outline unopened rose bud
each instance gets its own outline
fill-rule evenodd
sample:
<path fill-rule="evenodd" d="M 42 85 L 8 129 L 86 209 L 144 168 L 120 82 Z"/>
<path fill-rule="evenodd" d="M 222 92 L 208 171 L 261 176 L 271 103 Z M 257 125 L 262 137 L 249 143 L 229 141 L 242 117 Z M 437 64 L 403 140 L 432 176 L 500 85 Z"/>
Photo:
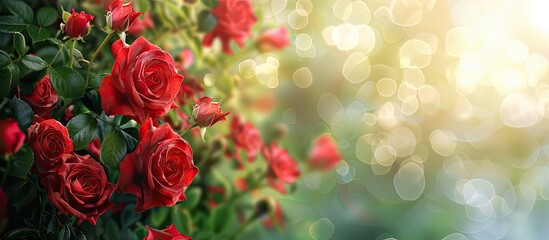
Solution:
<path fill-rule="evenodd" d="M 0 139 L 0 155 L 16 153 L 22 146 L 25 138 L 25 134 L 21 131 L 16 120 L 9 118 L 8 119 L 0 120 L 0 133 L 3 135 Z"/>
<path fill-rule="evenodd" d="M 71 38 L 75 38 L 82 37 L 86 36 L 89 32 L 91 27 L 90 23 L 94 18 L 94 16 L 90 14 L 86 14 L 83 10 L 79 14 L 72 8 L 72 13 L 61 26 L 62 30 Z"/>
<path fill-rule="evenodd" d="M 119 32 L 123 32 L 127 31 L 134 22 L 143 12 L 136 12 L 130 2 L 124 5 L 124 0 L 115 0 L 110 3 L 108 12 L 106 18 L 107 25 L 113 30 Z"/>
<path fill-rule="evenodd" d="M 205 97 L 201 97 L 195 105 L 193 111 L 193 116 L 196 124 L 202 128 L 210 127 L 219 121 L 227 120 L 225 118 L 230 112 L 223 113 L 220 106 L 220 102 L 213 102 L 213 99 L 206 96 Z"/>

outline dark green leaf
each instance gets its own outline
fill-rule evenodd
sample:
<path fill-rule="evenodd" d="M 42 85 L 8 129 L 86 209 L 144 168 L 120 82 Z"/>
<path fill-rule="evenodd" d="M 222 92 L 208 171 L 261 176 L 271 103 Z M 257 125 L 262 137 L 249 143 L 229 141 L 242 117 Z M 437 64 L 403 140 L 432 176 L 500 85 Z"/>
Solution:
<path fill-rule="evenodd" d="M 22 32 L 26 29 L 28 25 L 26 24 L 22 18 L 15 16 L 0 16 L 0 32 L 13 33 L 18 32 Z"/>
<path fill-rule="evenodd" d="M 233 208 L 225 204 L 219 204 L 213 211 L 211 215 L 209 220 L 210 228 L 213 232 L 218 233 L 222 233 L 226 231 L 231 225 L 234 221 L 236 219 L 234 219 L 236 215 Z"/>
<path fill-rule="evenodd" d="M 19 85 L 21 92 L 25 93 L 26 94 L 31 94 L 35 86 L 47 73 L 47 69 L 46 68 L 40 71 L 33 71 L 27 74 L 19 80 Z"/>
<path fill-rule="evenodd" d="M 9 95 L 11 89 L 12 81 L 12 74 L 10 68 L 3 68 L 5 69 L 0 69 L 0 97 L 4 97 Z"/>
<path fill-rule="evenodd" d="M 169 208 L 165 207 L 160 207 L 158 208 L 154 208 L 151 212 L 151 217 L 150 219 L 153 226 L 156 227 L 161 226 L 165 221 L 169 215 L 170 213 Z"/>
<path fill-rule="evenodd" d="M 184 201 L 180 203 L 180 206 L 184 208 L 191 209 L 195 208 L 198 204 L 200 202 L 200 198 L 202 194 L 202 192 L 201 188 L 197 187 L 193 187 L 193 188 L 188 189 L 185 193 L 187 197 L 187 201 Z"/>
<path fill-rule="evenodd" d="M 109 219 L 106 224 L 106 236 L 102 239 L 121 239 L 120 232 L 119 228 L 117 224 L 113 219 Z"/>
<path fill-rule="evenodd" d="M 33 164 L 34 156 L 32 151 L 28 145 L 24 144 L 22 148 L 14 154 L 10 160 L 11 167 L 10 170 L 9 175 L 21 178 L 25 178 L 26 176 Z"/>
<path fill-rule="evenodd" d="M 19 56 L 23 56 L 26 52 L 26 45 L 24 36 L 21 33 L 17 32 L 13 34 L 13 42 L 14 48 L 18 54 Z"/>
<path fill-rule="evenodd" d="M 202 3 L 208 7 L 210 8 L 214 8 L 218 6 L 219 3 L 218 0 L 202 0 Z"/>
<path fill-rule="evenodd" d="M 89 109 L 91 111 L 97 114 L 101 114 L 102 113 L 101 102 L 100 96 L 96 90 L 86 91 L 84 98 L 83 96 L 82 101 L 84 103 L 85 107 Z"/>
<path fill-rule="evenodd" d="M 198 16 L 198 30 L 202 32 L 208 32 L 214 29 L 214 28 L 217 24 L 217 19 L 210 10 L 203 10 Z"/>
<path fill-rule="evenodd" d="M 138 129 L 134 128 L 125 128 L 127 129 L 123 129 L 122 134 L 123 132 L 123 137 L 124 137 L 128 152 L 132 152 L 136 147 L 138 143 Z"/>
<path fill-rule="evenodd" d="M 70 239 L 77 240 L 85 240 L 87 239 L 86 235 L 84 235 L 79 229 L 72 227 L 71 228 L 71 234 L 72 238 Z"/>
<path fill-rule="evenodd" d="M 58 14 L 55 8 L 49 7 L 42 7 L 37 13 L 37 21 L 39 25 L 44 27 L 53 24 L 57 20 L 58 16 Z"/>
<path fill-rule="evenodd" d="M 18 65 L 16 64 L 12 64 L 8 66 L 9 71 L 10 70 L 12 78 L 12 87 L 18 84 L 20 76 L 19 69 Z"/>
<path fill-rule="evenodd" d="M 29 105 L 25 102 L 19 99 L 20 98 L 13 97 L 8 104 L 8 108 L 10 109 L 12 113 L 14 118 L 18 121 L 19 127 L 21 131 L 26 132 L 28 128 L 32 123 L 34 120 L 34 114 L 32 110 Z"/>
<path fill-rule="evenodd" d="M 16 211 L 18 211 L 22 209 L 30 203 L 32 202 L 38 197 L 39 193 L 35 187 L 29 182 L 32 180 L 28 180 L 30 181 L 25 182 L 24 186 L 18 191 L 17 192 L 14 199 L 18 199 L 17 200 L 14 204 Z"/>
<path fill-rule="evenodd" d="M 122 231 L 121 239 L 130 240 L 138 240 L 138 238 L 136 234 L 137 233 L 135 233 L 131 230 L 127 228 Z"/>
<path fill-rule="evenodd" d="M 58 240 L 70 240 L 71 236 L 70 226 L 65 226 L 58 232 L 57 237 Z"/>
<path fill-rule="evenodd" d="M 74 150 L 79 150 L 85 148 L 88 144 L 94 137 L 98 127 L 97 120 L 93 117 L 87 114 L 82 114 L 73 118 L 68 122 L 67 127 L 70 136 L 73 141 Z"/>
<path fill-rule="evenodd" d="M 179 231 L 184 233 L 187 232 L 192 232 L 194 227 L 193 224 L 191 215 L 188 209 L 182 208 L 174 208 L 174 210 L 172 216 L 172 221 L 175 226 L 178 230 Z"/>
<path fill-rule="evenodd" d="M 100 158 L 102 162 L 113 169 L 117 169 L 118 164 L 123 158 L 126 155 L 127 151 L 124 138 L 122 134 L 118 131 L 112 131 L 106 136 L 101 145 L 100 154 Z"/>
<path fill-rule="evenodd" d="M 49 220 L 47 227 L 47 233 L 52 233 L 56 231 L 58 227 L 58 221 L 56 217 L 51 217 Z"/>
<path fill-rule="evenodd" d="M 33 25 L 29 25 L 27 29 L 27 31 L 33 43 L 39 42 L 42 41 L 49 39 L 50 35 L 50 31 L 42 27 L 40 27 Z"/>
<path fill-rule="evenodd" d="M 134 207 L 134 205 L 133 204 L 129 204 L 123 209 L 121 217 L 122 227 L 123 228 L 127 228 L 131 226 L 131 225 L 139 220 L 141 216 L 133 209 Z"/>
<path fill-rule="evenodd" d="M 4 68 L 10 65 L 11 64 L 11 60 L 8 53 L 2 50 L 0 50 L 0 69 Z"/>
<path fill-rule="evenodd" d="M 32 23 L 33 17 L 33 13 L 32 9 L 28 4 L 23 1 L 13 0 L 5 0 L 3 3 L 8 9 L 13 14 L 22 18 L 28 23 Z"/>
<path fill-rule="evenodd" d="M 46 66 L 45 62 L 39 57 L 37 56 L 27 55 L 22 58 L 22 64 L 29 69 L 33 71 L 39 71 L 45 68 Z"/>
<path fill-rule="evenodd" d="M 58 45 L 62 45 L 64 43 L 62 42 L 58 39 L 54 38 L 49 38 L 47 39 L 46 40 L 54 44 Z"/>
<path fill-rule="evenodd" d="M 8 233 L 8 234 L 3 238 L 7 240 L 12 239 L 32 239 L 31 235 L 32 236 L 38 236 L 39 232 L 38 230 L 29 228 L 17 228 Z"/>
<path fill-rule="evenodd" d="M 65 98 L 79 98 L 83 96 L 85 92 L 85 84 L 84 79 L 81 74 L 77 71 L 73 69 L 66 67 L 58 67 L 50 70 L 50 79 L 53 87 L 59 95 Z"/>

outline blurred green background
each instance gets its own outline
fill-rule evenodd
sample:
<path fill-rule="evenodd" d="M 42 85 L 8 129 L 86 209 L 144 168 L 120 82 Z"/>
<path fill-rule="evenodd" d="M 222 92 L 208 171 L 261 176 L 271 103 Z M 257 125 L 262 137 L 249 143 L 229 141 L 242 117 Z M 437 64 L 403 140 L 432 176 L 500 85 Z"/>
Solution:
<path fill-rule="evenodd" d="M 261 9 L 266 26 L 286 25 L 290 32 L 292 46 L 279 54 L 266 53 L 243 61 L 235 66 L 241 77 L 241 85 L 261 83 L 261 90 L 253 90 L 252 95 L 262 96 L 274 88 L 277 113 L 254 116 L 259 119 L 268 118 L 260 127 L 267 133 L 276 121 L 285 123 L 290 133 L 282 144 L 295 156 L 306 156 L 310 141 L 321 133 L 332 132 L 345 159 L 329 174 L 311 173 L 300 178 L 295 195 L 279 196 L 286 215 L 285 231 L 263 232 L 259 226 L 244 236 L 250 238 L 261 236 L 276 239 L 446 239 L 544 239 L 549 233 L 546 227 L 549 214 L 549 143 L 547 119 L 549 115 L 548 47 L 549 31 L 549 2 L 544 0 L 513 1 L 504 0 L 255 0 L 255 7 Z"/>

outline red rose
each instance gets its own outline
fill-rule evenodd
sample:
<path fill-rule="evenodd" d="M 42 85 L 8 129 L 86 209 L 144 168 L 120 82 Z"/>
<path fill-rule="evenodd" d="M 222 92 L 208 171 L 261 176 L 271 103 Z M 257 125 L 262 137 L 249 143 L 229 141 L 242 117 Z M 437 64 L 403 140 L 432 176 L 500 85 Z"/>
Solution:
<path fill-rule="evenodd" d="M 129 116 L 141 124 L 149 117 L 156 118 L 167 113 L 170 109 L 176 107 L 174 100 L 181 86 L 184 77 L 176 73 L 172 57 L 166 52 L 149 42 L 144 37 L 139 37 L 135 42 L 128 47 L 124 47 L 122 41 L 118 40 L 112 46 L 112 50 L 115 60 L 111 74 L 104 77 L 99 88 L 99 92 L 102 99 L 102 107 L 107 115 L 116 115 L 116 114 Z"/>
<path fill-rule="evenodd" d="M 132 194 L 137 197 L 137 201 L 135 209 L 140 212 L 158 206 L 171 206 L 179 201 L 186 200 L 185 190 L 190 184 L 195 176 L 198 172 L 198 168 L 193 164 L 193 154 L 190 145 L 172 130 L 169 125 L 165 124 L 155 129 L 152 124 L 152 120 L 148 119 L 144 124 L 142 124 L 139 131 L 140 141 L 134 152 L 127 154 L 120 164 L 120 173 L 117 184 L 119 191 Z"/>
<path fill-rule="evenodd" d="M 34 88 L 32 93 L 29 95 L 21 94 L 21 99 L 28 103 L 32 109 L 35 114 L 43 118 L 47 116 L 56 106 L 58 99 L 58 95 L 53 88 L 50 81 L 49 74 L 45 75 L 37 84 Z"/>
<path fill-rule="evenodd" d="M 193 239 L 189 236 L 179 233 L 175 226 L 173 224 L 171 225 L 165 229 L 161 230 L 154 229 L 147 226 L 146 227 L 148 230 L 148 235 L 142 240 L 189 240 Z"/>
<path fill-rule="evenodd" d="M 58 168 L 62 166 L 65 161 L 60 157 L 73 151 L 72 141 L 69 137 L 67 128 L 60 123 L 53 119 L 44 120 L 39 117 L 35 116 L 35 123 L 30 126 L 28 130 L 28 138 L 27 142 L 34 154 L 34 163 L 37 171 L 41 174 L 45 174 L 49 172 L 55 172 Z"/>
<path fill-rule="evenodd" d="M 255 160 L 263 145 L 263 142 L 259 130 L 254 127 L 251 123 L 246 123 L 241 120 L 239 116 L 234 116 L 230 126 L 231 136 L 236 148 L 242 148 L 246 153 L 249 163 Z M 235 156 L 240 162 L 240 154 L 236 152 Z"/>
<path fill-rule="evenodd" d="M 283 212 L 281 206 L 279 202 L 275 200 L 272 201 L 273 205 L 273 208 L 271 213 L 269 217 L 263 220 L 263 224 L 265 228 L 270 229 L 276 226 L 284 227 L 284 219 Z"/>
<path fill-rule="evenodd" d="M 95 225 L 98 217 L 114 205 L 108 200 L 115 188 L 114 184 L 108 182 L 106 174 L 103 166 L 88 155 L 80 156 L 73 153 L 67 154 L 62 157 L 66 163 L 55 172 L 41 177 L 41 182 L 48 191 L 48 198 L 56 207 L 60 213 L 74 215 L 78 220 L 78 224 L 86 220 Z"/>
<path fill-rule="evenodd" d="M 93 138 L 91 142 L 88 144 L 87 148 L 90 153 L 97 158 L 99 158 L 100 154 L 100 152 L 101 142 L 99 138 Z"/>
<path fill-rule="evenodd" d="M 193 116 L 196 123 L 201 127 L 210 127 L 219 121 L 223 121 L 227 119 L 225 117 L 230 113 L 223 113 L 220 106 L 220 102 L 212 102 L 213 99 L 206 96 L 200 98 L 194 106 L 193 112 Z"/>
<path fill-rule="evenodd" d="M 217 18 L 217 24 L 213 30 L 204 36 L 203 45 L 207 46 L 211 46 L 214 39 L 219 38 L 222 43 L 223 52 L 227 54 L 233 54 L 230 45 L 230 40 L 232 39 L 242 48 L 247 37 L 251 35 L 250 30 L 257 20 L 254 14 L 251 2 L 248 0 L 219 0 L 218 6 L 213 9 L 212 12 Z"/>
<path fill-rule="evenodd" d="M 124 0 L 115 0 L 110 3 L 107 15 L 106 16 L 107 25 L 112 29 L 118 32 L 123 32 L 127 31 L 134 22 L 143 12 L 136 12 L 130 2 L 124 5 Z"/>
<path fill-rule="evenodd" d="M 316 140 L 315 144 L 309 153 L 309 163 L 314 167 L 322 170 L 327 171 L 333 168 L 342 158 L 339 154 L 337 145 L 333 142 L 332 138 L 328 135 L 323 135 Z"/>
<path fill-rule="evenodd" d="M 74 8 L 73 10 L 72 8 L 72 13 L 65 23 L 66 24 L 62 24 L 62 28 L 64 32 L 66 32 L 67 36 L 71 37 L 72 38 L 82 37 L 88 34 L 88 32 L 90 28 L 90 24 L 89 22 L 93 20 L 94 16 L 90 14 L 86 14 L 83 10 L 79 13 L 75 12 Z"/>
<path fill-rule="evenodd" d="M 288 33 L 287 29 L 284 27 L 279 27 L 281 28 L 268 30 L 261 33 L 258 38 L 257 43 L 258 48 L 263 52 L 267 52 L 275 50 L 282 50 L 289 44 Z"/>
<path fill-rule="evenodd" d="M 140 35 L 143 31 L 145 28 L 152 29 L 154 28 L 154 23 L 151 18 L 150 12 L 146 12 L 143 21 L 140 17 L 136 18 L 134 22 L 130 26 L 126 32 L 129 34 L 134 35 Z"/>
<path fill-rule="evenodd" d="M 274 143 L 269 146 L 267 146 L 262 149 L 262 153 L 267 162 L 269 166 L 267 176 L 267 180 L 269 185 L 280 193 L 285 194 L 286 190 L 284 184 L 290 184 L 294 182 L 298 178 L 300 174 L 300 170 L 298 168 L 297 162 L 288 154 L 287 150 L 280 148 Z"/>
<path fill-rule="evenodd" d="M 0 142 L 0 155 L 11 154 L 17 152 L 22 146 L 25 139 L 25 135 L 20 129 L 17 122 L 11 118 L 0 120 L 0 135 L 1 133 Z"/>

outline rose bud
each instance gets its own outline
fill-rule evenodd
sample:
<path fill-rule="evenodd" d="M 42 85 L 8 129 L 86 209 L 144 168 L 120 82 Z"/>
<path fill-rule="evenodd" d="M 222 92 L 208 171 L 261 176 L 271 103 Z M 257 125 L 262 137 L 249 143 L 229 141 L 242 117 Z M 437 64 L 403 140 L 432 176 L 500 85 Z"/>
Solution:
<path fill-rule="evenodd" d="M 109 199 L 115 188 L 114 184 L 108 182 L 106 174 L 103 166 L 88 155 L 82 156 L 72 153 L 67 154 L 62 157 L 66 163 L 56 171 L 42 177 L 41 182 L 48 191 L 48 198 L 56 207 L 60 213 L 74 215 L 78 220 L 78 224 L 86 220 L 95 225 L 98 217 L 114 205 L 109 200 Z"/>
<path fill-rule="evenodd" d="M 73 151 L 72 141 L 69 137 L 67 128 L 54 119 L 44 120 L 37 116 L 35 116 L 35 123 L 28 128 L 28 137 L 27 142 L 34 154 L 34 163 L 36 170 L 39 174 L 46 174 L 51 172 L 55 172 L 64 164 L 64 160 L 60 157 Z"/>
<path fill-rule="evenodd" d="M 220 106 L 220 102 L 212 102 L 213 99 L 206 96 L 200 98 L 194 106 L 193 113 L 193 117 L 197 125 L 203 128 L 207 128 L 210 127 L 219 121 L 226 120 L 225 116 L 227 116 L 230 112 L 223 113 Z"/>
<path fill-rule="evenodd" d="M 18 151 L 22 146 L 25 139 L 25 135 L 20 129 L 18 125 L 17 121 L 11 118 L 0 120 L 0 132 L 1 136 L 0 141 L 0 155 L 12 154 Z"/>
<path fill-rule="evenodd" d="M 284 217 L 283 212 L 281 206 L 279 202 L 273 199 L 273 201 L 269 202 L 274 206 L 271 206 L 272 210 L 269 217 L 263 220 L 263 224 L 265 228 L 270 229 L 276 226 L 284 227 Z"/>
<path fill-rule="evenodd" d="M 58 95 L 53 88 L 50 81 L 49 75 L 47 74 L 40 80 L 34 88 L 32 93 L 28 94 L 21 94 L 21 99 L 28 103 L 31 108 L 35 114 L 43 118 L 47 117 L 51 111 L 55 108 L 58 100 Z"/>
<path fill-rule="evenodd" d="M 183 234 L 179 233 L 174 224 L 173 224 L 162 230 L 153 229 L 148 226 L 145 227 L 148 229 L 148 235 L 142 240 L 188 240 L 192 239 L 191 237 Z"/>
<path fill-rule="evenodd" d="M 330 135 L 323 135 L 316 140 L 313 147 L 309 153 L 309 162 L 312 167 L 325 171 L 332 169 L 342 158 L 339 154 L 337 145 L 333 141 Z"/>
<path fill-rule="evenodd" d="M 90 152 L 94 157 L 99 158 L 100 156 L 100 154 L 101 142 L 99 138 L 93 138 L 90 142 L 87 147 L 88 152 Z"/>
<path fill-rule="evenodd" d="M 168 124 L 164 124 L 157 128 L 153 127 L 152 119 L 149 118 L 146 122 L 141 125 L 139 132 L 140 141 L 134 152 L 130 153 L 124 157 L 119 166 L 120 171 L 117 184 L 117 188 L 120 192 L 135 195 L 137 199 L 135 210 L 139 212 L 158 206 L 172 206 L 178 202 L 186 199 L 185 190 L 191 183 L 198 172 L 198 168 L 194 165 L 193 158 L 193 153 L 190 145 L 177 134 L 171 128 Z"/>
<path fill-rule="evenodd" d="M 145 12 L 143 21 L 140 17 L 136 18 L 134 22 L 130 26 L 126 32 L 131 35 L 140 35 L 145 29 L 145 28 L 149 29 L 153 29 L 154 27 L 154 22 L 152 21 L 150 12 Z"/>
<path fill-rule="evenodd" d="M 189 49 L 184 49 L 180 52 L 179 57 L 180 59 L 183 64 L 183 66 L 186 70 L 187 69 L 194 63 L 194 57 L 192 51 Z"/>
<path fill-rule="evenodd" d="M 258 48 L 262 52 L 268 52 L 276 50 L 282 50 L 289 45 L 289 41 L 288 32 L 285 27 L 281 27 L 277 29 L 273 29 L 265 31 L 260 34 L 256 43 Z"/>
<path fill-rule="evenodd" d="M 263 141 L 260 134 L 259 130 L 254 127 L 251 123 L 246 123 L 241 120 L 239 116 L 234 116 L 231 122 L 230 129 L 232 139 L 237 149 L 242 149 L 246 152 L 247 160 L 252 163 L 255 160 L 263 145 Z M 241 162 L 240 155 L 237 150 L 235 155 L 236 159 Z"/>
<path fill-rule="evenodd" d="M 287 193 L 284 184 L 290 184 L 296 181 L 300 174 L 300 171 L 298 167 L 297 163 L 288 153 L 286 149 L 282 149 L 278 147 L 275 143 L 268 146 L 263 147 L 262 152 L 263 155 L 268 164 L 267 181 L 270 186 L 277 191 L 283 194 Z"/>
<path fill-rule="evenodd" d="M 135 12 L 131 2 L 124 4 L 124 0 L 115 0 L 110 3 L 106 18 L 107 25 L 113 30 L 119 32 L 123 32 L 127 31 L 134 22 L 143 12 Z"/>
<path fill-rule="evenodd" d="M 235 41 L 239 47 L 243 47 L 246 39 L 251 35 L 251 29 L 257 20 L 252 7 L 250 0 L 219 0 L 218 6 L 213 9 L 212 12 L 217 18 L 217 24 L 212 31 L 204 36 L 203 45 L 207 47 L 211 46 L 215 38 L 219 38 L 221 40 L 223 52 L 227 54 L 232 54 L 232 50 L 230 44 L 231 39 Z"/>
<path fill-rule="evenodd" d="M 112 46 L 112 52 L 115 60 L 110 74 L 104 77 L 99 88 L 99 92 L 102 102 L 102 107 L 107 115 L 126 115 L 141 124 L 149 117 L 156 119 L 156 118 L 165 114 L 171 109 L 178 107 L 174 102 L 182 83 L 183 77 L 175 71 L 175 63 L 172 57 L 166 52 L 149 42 L 144 37 L 140 37 L 126 48 L 121 40 L 114 42 Z"/>
<path fill-rule="evenodd" d="M 72 13 L 66 20 L 64 16 L 63 18 L 64 22 L 61 26 L 61 28 L 70 38 L 74 38 L 83 37 L 87 35 L 91 29 L 90 21 L 94 20 L 94 16 L 90 14 L 86 14 L 83 10 L 79 14 L 72 8 Z M 69 15 L 69 13 L 66 14 Z"/>

